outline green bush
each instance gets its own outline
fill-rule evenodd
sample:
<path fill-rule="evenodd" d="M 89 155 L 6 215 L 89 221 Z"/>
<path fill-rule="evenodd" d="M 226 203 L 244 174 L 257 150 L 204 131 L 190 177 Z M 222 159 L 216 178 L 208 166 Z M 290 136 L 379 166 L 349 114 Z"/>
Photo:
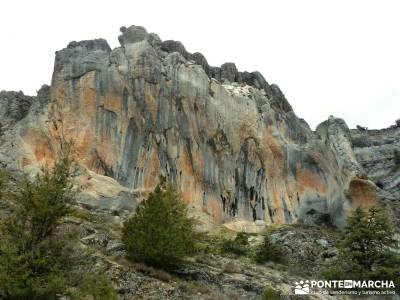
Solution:
<path fill-rule="evenodd" d="M 108 278 L 104 274 L 98 275 L 91 275 L 91 274 L 84 277 L 79 288 L 79 292 L 73 297 L 77 300 L 117 300 L 118 298 L 117 294 Z"/>
<path fill-rule="evenodd" d="M 325 271 L 325 277 L 329 279 L 378 280 L 393 280 L 397 289 L 400 287 L 400 264 L 399 247 L 397 242 L 394 238 L 395 231 L 383 207 L 372 207 L 367 212 L 358 207 L 348 220 L 347 225 L 343 231 L 341 240 L 339 244 L 339 256 L 337 261 Z"/>
<path fill-rule="evenodd" d="M 255 252 L 254 256 L 254 260 L 258 263 L 263 263 L 269 261 L 270 261 L 278 263 L 284 263 L 287 261 L 286 260 L 284 252 L 283 247 L 277 244 L 272 243 L 269 236 L 270 235 L 266 235 L 262 244 L 258 246 Z"/>
<path fill-rule="evenodd" d="M 27 179 L 23 180 L 16 198 L 16 202 L 18 207 L 15 213 L 15 217 L 11 221 L 15 227 L 21 229 L 21 233 L 26 233 L 25 240 L 26 238 L 28 248 L 33 247 L 49 237 L 52 236 L 61 219 L 69 213 L 75 196 L 70 178 L 70 162 L 68 158 L 62 158 L 55 166 L 52 171 L 47 168 L 43 169 L 43 174 L 37 176 L 33 183 Z"/>
<path fill-rule="evenodd" d="M 265 287 L 261 295 L 261 300 L 279 300 L 280 298 L 280 293 L 272 288 L 270 287 Z"/>
<path fill-rule="evenodd" d="M 61 219 L 68 213 L 73 198 L 72 185 L 70 179 L 70 165 L 69 152 L 64 151 L 61 157 L 52 170 L 45 168 L 42 174 L 37 176 L 35 181 L 23 180 L 17 189 L 13 211 L 0 225 L 0 299 L 56 299 L 57 295 L 65 291 L 72 260 L 70 245 L 67 237 L 55 234 Z"/>
<path fill-rule="evenodd" d="M 221 248 L 222 252 L 227 253 L 232 253 L 236 255 L 245 255 L 248 253 L 249 247 L 248 238 L 246 233 L 241 232 L 239 233 L 238 233 L 235 239 L 224 239 L 222 242 Z"/>
<path fill-rule="evenodd" d="M 123 241 L 126 247 L 128 258 L 138 262 L 143 262 L 149 265 L 166 269 L 175 267 L 180 265 L 184 257 L 194 252 L 194 245 L 196 235 L 194 229 L 194 220 L 188 217 L 187 208 L 175 190 L 170 186 L 164 192 L 158 187 L 149 196 L 147 200 L 142 202 L 138 207 L 134 216 L 130 218 L 124 223 L 123 234 Z"/>
<path fill-rule="evenodd" d="M 14 239 L 2 236 L 2 242 L 0 246 L 0 276 L 2 299 L 56 299 L 57 295 L 65 291 L 68 279 L 69 268 L 71 261 L 66 247 L 64 246 L 64 242 L 50 239 L 44 241 L 30 250 L 23 250 L 25 239 L 20 242 L 16 243 Z"/>

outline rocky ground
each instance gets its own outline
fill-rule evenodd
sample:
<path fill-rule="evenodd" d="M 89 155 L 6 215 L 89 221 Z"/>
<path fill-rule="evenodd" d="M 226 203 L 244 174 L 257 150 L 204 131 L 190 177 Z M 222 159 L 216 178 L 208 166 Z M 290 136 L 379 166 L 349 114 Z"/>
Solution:
<path fill-rule="evenodd" d="M 116 211 L 92 210 L 77 208 L 71 216 L 66 219 L 63 225 L 64 230 L 73 230 L 77 232 L 82 249 L 89 250 L 92 270 L 104 270 L 113 283 L 121 299 L 260 299 L 264 289 L 269 287 L 281 294 L 281 299 L 291 299 L 294 282 L 304 279 L 312 279 L 319 273 L 319 269 L 331 262 L 338 253 L 334 245 L 338 233 L 334 230 L 300 225 L 277 225 L 269 227 L 265 233 L 269 234 L 273 242 L 282 245 L 288 261 L 284 264 L 271 263 L 257 264 L 251 259 L 252 252 L 263 239 L 263 234 L 251 234 L 247 236 L 250 246 L 248 255 L 240 256 L 224 253 L 218 250 L 218 243 L 221 239 L 234 238 L 237 233 L 222 227 L 214 227 L 200 244 L 198 253 L 192 257 L 188 258 L 183 268 L 168 272 L 128 261 L 125 257 L 125 250 L 120 238 L 120 230 L 124 217 L 118 216 Z M 307 299 L 335 299 L 328 296 L 320 296 L 307 297 Z"/>
<path fill-rule="evenodd" d="M 262 229 L 260 225 L 241 222 L 218 225 L 213 224 L 208 220 L 200 220 L 200 224 L 205 223 L 197 228 L 204 232 L 204 237 L 198 242 L 196 254 L 186 259 L 185 263 L 181 268 L 168 272 L 127 260 L 124 246 L 121 240 L 121 231 L 123 223 L 133 212 L 134 208 L 124 205 L 124 201 L 117 197 L 116 203 L 122 205 L 99 205 L 92 205 L 88 202 L 81 202 L 86 197 L 82 193 L 77 196 L 78 202 L 68 217 L 64 219 L 60 230 L 65 233 L 72 233 L 77 238 L 76 249 L 84 261 L 80 267 L 84 272 L 105 273 L 112 283 L 120 299 L 266 299 L 262 295 L 266 289 L 271 289 L 280 294 L 280 299 L 349 299 L 345 297 L 318 295 L 302 297 L 293 295 L 295 282 L 302 280 L 321 279 L 323 270 L 336 260 L 338 253 L 337 245 L 339 230 L 324 226 L 312 226 L 305 224 L 270 225 Z M 262 242 L 265 235 L 268 235 L 273 243 L 281 246 L 286 259 L 284 263 L 269 262 L 261 264 L 255 263 L 252 257 L 257 246 Z M 244 256 L 221 251 L 221 242 L 230 239 L 234 240 L 238 230 L 243 228 L 250 232 L 253 227 L 258 229 L 245 235 L 249 244 Z M 0 217 L 9 211 L 8 203 L 2 202 L 0 206 Z M 76 179 L 79 183 L 79 176 L 88 176 L 86 172 L 78 173 Z M 19 178 L 15 174 L 11 174 L 12 179 Z M 13 179 L 9 188 L 15 187 Z M 104 178 L 96 178 L 101 182 Z M 107 190 L 102 191 L 107 194 Z"/>

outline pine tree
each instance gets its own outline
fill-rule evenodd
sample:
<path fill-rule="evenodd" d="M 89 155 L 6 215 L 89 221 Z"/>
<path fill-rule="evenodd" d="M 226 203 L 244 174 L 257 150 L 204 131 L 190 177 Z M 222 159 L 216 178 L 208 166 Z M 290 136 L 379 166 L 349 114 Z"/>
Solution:
<path fill-rule="evenodd" d="M 326 274 L 330 279 L 376 280 L 392 280 L 397 281 L 396 287 L 400 288 L 400 262 L 398 241 L 394 239 L 395 232 L 394 227 L 391 222 L 383 207 L 373 207 L 366 211 L 358 207 L 349 218 L 342 235 L 342 240 L 339 245 L 339 254 L 338 261 L 330 268 Z"/>
<path fill-rule="evenodd" d="M 129 258 L 135 261 L 142 262 L 152 266 L 164 268 L 171 268 L 181 264 L 183 257 L 191 253 L 194 249 L 195 234 L 194 227 L 194 220 L 188 217 L 187 208 L 175 190 L 170 186 L 164 192 L 158 187 L 149 195 L 148 199 L 142 202 L 138 207 L 134 216 L 127 220 L 124 225 L 123 232 L 123 240 L 126 246 Z"/>
<path fill-rule="evenodd" d="M 62 218 L 66 216 L 74 199 L 74 194 L 70 177 L 70 168 L 71 164 L 69 148 L 65 147 L 60 159 L 55 165 L 53 169 L 44 168 L 42 173 L 32 181 L 24 179 L 17 190 L 12 213 L 0 223 L 0 299 L 56 299 L 58 294 L 64 291 L 66 287 L 66 283 L 72 260 L 65 235 L 60 237 L 55 233 Z"/>

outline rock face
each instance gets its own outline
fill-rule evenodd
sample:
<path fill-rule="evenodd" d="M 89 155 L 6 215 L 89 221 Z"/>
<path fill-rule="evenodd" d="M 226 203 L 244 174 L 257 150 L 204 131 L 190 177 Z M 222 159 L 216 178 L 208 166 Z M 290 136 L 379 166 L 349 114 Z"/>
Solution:
<path fill-rule="evenodd" d="M 199 53 L 190 54 L 179 41 L 161 41 L 157 35 L 149 33 L 142 26 L 121 27 L 120 47 L 112 50 L 104 39 L 74 42 L 56 53 L 53 77 L 49 94 L 42 93 L 41 107 L 37 106 L 14 128 L 15 141 L 21 150 L 8 154 L 8 161 L 16 167 L 30 171 L 54 159 L 61 139 L 74 139 L 78 162 L 91 172 L 111 177 L 123 186 L 122 190 L 147 193 L 163 180 L 177 184 L 184 200 L 219 223 L 238 219 L 271 223 L 290 223 L 311 220 L 314 215 L 325 216 L 327 221 L 340 226 L 344 223 L 347 211 L 358 205 L 370 205 L 380 200 L 374 183 L 368 180 L 363 167 L 357 160 L 361 153 L 353 154 L 350 132 L 343 120 L 332 118 L 321 124 L 314 133 L 303 119 L 299 119 L 277 85 L 270 85 L 259 72 L 239 72 L 233 63 L 225 63 L 220 68 L 209 66 L 204 56 Z"/>
<path fill-rule="evenodd" d="M 34 97 L 26 96 L 21 92 L 14 92 L 0 91 L 0 120 L 1 118 L 0 127 L 0 133 L 6 130 L 6 129 L 22 119 L 26 116 L 33 101 L 34 101 Z"/>
<path fill-rule="evenodd" d="M 357 129 L 351 130 L 352 142 L 354 149 L 355 156 L 371 180 L 375 182 L 379 189 L 379 194 L 381 198 L 393 208 L 397 220 L 400 222 L 400 162 L 396 160 L 396 151 L 400 151 L 400 124 L 389 128 L 380 130 L 375 130 Z"/>

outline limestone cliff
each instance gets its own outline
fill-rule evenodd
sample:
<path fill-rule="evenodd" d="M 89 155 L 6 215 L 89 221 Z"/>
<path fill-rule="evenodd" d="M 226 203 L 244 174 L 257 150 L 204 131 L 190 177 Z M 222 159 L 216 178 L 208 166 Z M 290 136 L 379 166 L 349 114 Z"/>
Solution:
<path fill-rule="evenodd" d="M 381 199 L 391 207 L 394 214 L 395 214 L 398 225 L 400 225 L 400 162 L 396 156 L 396 151 L 400 151 L 400 126 L 398 124 L 389 128 L 378 130 L 367 130 L 362 128 L 351 130 L 352 142 L 356 157 L 360 164 L 366 172 L 368 176 L 379 188 L 378 192 Z"/>
<path fill-rule="evenodd" d="M 104 39 L 70 43 L 66 48 L 57 52 L 51 86 L 41 90 L 30 108 L 28 115 L 9 130 L 1 145 L 0 160 L 9 167 L 34 172 L 40 165 L 51 162 L 55 157 L 60 139 L 74 139 L 79 163 L 88 170 L 87 181 L 96 176 L 99 187 L 105 175 L 114 179 L 113 186 L 120 185 L 107 201 L 114 201 L 114 196 L 132 192 L 144 194 L 153 189 L 160 181 L 167 180 L 177 185 L 186 201 L 216 222 L 227 222 L 238 219 L 251 221 L 258 220 L 268 223 L 284 223 L 318 221 L 342 225 L 348 210 L 359 205 L 370 205 L 380 200 L 375 183 L 369 181 L 363 165 L 358 163 L 361 153 L 353 151 L 351 133 L 343 120 L 332 118 L 323 123 L 313 132 L 304 120 L 298 118 L 278 86 L 269 84 L 259 72 L 239 72 L 232 62 L 218 67 L 209 66 L 204 56 L 199 53 L 190 54 L 179 41 L 166 41 L 138 26 L 121 27 L 120 47 L 112 50 Z"/>

